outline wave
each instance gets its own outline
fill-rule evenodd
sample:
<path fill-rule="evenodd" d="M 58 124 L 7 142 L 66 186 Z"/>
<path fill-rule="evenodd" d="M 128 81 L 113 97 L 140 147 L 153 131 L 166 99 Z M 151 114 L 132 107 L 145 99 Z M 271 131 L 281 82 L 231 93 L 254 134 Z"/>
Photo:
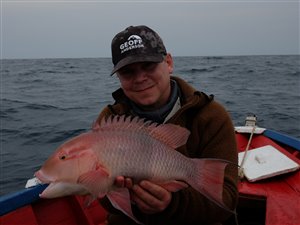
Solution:
<path fill-rule="evenodd" d="M 224 57 L 218 56 L 205 56 L 207 57 L 203 57 L 203 59 L 214 60 L 220 60 L 224 59 Z"/>
<path fill-rule="evenodd" d="M 49 104 L 44 104 L 38 103 L 40 104 L 34 103 L 32 103 L 25 101 L 13 99 L 9 99 L 5 98 L 3 99 L 1 99 L 3 108 L 2 106 L 1 109 L 1 116 L 7 116 L 8 113 L 16 113 L 23 109 L 36 110 L 47 110 L 52 109 L 64 111 L 73 110 L 84 110 L 88 108 L 83 106 L 78 106 L 62 107 Z M 6 106 L 12 106 L 10 107 L 9 107 Z M 8 107 L 6 108 L 5 110 L 5 107 Z"/>
<path fill-rule="evenodd" d="M 21 133 L 21 131 L 16 129 L 4 128 L 2 128 L 1 131 L 3 135 L 17 135 Z"/>
<path fill-rule="evenodd" d="M 38 104 L 20 100 L 11 99 L 3 98 L 5 99 L 1 99 L 2 103 L 2 107 L 3 105 L 4 107 L 11 106 L 4 110 L 3 112 L 11 113 L 20 111 L 22 109 L 28 109 L 39 110 L 58 109 L 62 109 L 58 107 L 48 104 L 42 104 L 40 103 Z M 1 109 L 2 112 L 3 108 L 3 107 Z"/>
<path fill-rule="evenodd" d="M 212 72 L 220 68 L 220 66 L 210 66 L 212 67 L 204 68 L 192 68 L 183 70 L 179 70 L 180 73 L 189 73 L 187 74 L 191 73 L 192 74 L 197 73 Z"/>
<path fill-rule="evenodd" d="M 36 110 L 46 110 L 53 109 L 57 109 L 64 110 L 60 108 L 52 105 L 42 104 L 29 104 L 25 105 L 24 107 L 21 107 L 25 109 Z"/>
<path fill-rule="evenodd" d="M 300 76 L 300 71 L 298 71 L 290 73 L 291 76 L 296 77 Z"/>
<path fill-rule="evenodd" d="M 49 143 L 55 143 L 64 141 L 69 138 L 74 137 L 82 133 L 87 131 L 87 129 L 72 129 L 74 130 L 62 131 L 57 131 L 56 133 L 52 134 L 53 138 L 52 138 L 48 141 L 46 142 Z"/>
<path fill-rule="evenodd" d="M 27 128 L 18 129 L 12 128 L 6 128 L 2 129 L 2 143 L 11 143 L 11 141 L 16 140 L 21 143 L 22 146 L 36 146 L 41 145 L 61 143 L 84 132 L 87 132 L 87 129 L 82 129 L 84 128 L 65 130 L 60 130 L 53 132 L 55 128 L 48 126 L 48 128 L 44 127 L 39 127 L 34 129 L 33 127 Z"/>

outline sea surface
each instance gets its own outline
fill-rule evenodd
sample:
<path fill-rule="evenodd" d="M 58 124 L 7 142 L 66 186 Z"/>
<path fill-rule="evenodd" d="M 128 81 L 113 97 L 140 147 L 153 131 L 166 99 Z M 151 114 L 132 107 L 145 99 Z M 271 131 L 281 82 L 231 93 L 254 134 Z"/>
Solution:
<path fill-rule="evenodd" d="M 112 102 L 111 92 L 119 87 L 119 82 L 116 76 L 109 76 L 112 67 L 111 60 L 107 58 L 83 58 L 79 59 L 29 59 L 1 60 L 1 108 L 0 115 L 1 119 L 0 184 L 0 196 L 23 188 L 26 182 L 60 144 L 72 137 L 90 129 L 94 120 L 103 107 Z M 258 126 L 278 131 L 300 138 L 300 55 L 282 56 L 275 56 L 237 56 L 215 57 L 174 57 L 175 65 L 174 74 L 184 79 L 198 89 L 214 96 L 216 100 L 222 103 L 230 114 L 236 126 L 243 125 L 246 115 L 255 114 L 258 118 Z"/>

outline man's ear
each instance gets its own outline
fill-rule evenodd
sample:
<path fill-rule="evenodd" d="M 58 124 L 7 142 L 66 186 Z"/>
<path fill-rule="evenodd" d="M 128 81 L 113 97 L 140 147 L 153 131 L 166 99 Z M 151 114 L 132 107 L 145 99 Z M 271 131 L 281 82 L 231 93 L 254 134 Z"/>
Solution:
<path fill-rule="evenodd" d="M 169 74 L 172 74 L 173 72 L 173 59 L 170 53 L 169 52 L 166 56 L 165 61 L 167 62 L 168 66 Z"/>

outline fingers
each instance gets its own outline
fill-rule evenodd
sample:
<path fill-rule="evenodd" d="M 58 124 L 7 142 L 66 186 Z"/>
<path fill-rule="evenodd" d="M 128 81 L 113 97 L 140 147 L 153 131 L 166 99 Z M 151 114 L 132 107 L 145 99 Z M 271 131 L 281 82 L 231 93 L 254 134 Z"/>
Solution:
<path fill-rule="evenodd" d="M 143 213 L 152 214 L 160 212 L 167 208 L 171 201 L 171 193 L 165 189 L 160 186 L 155 184 L 148 181 L 143 181 L 138 185 L 134 185 L 131 190 L 132 190 L 132 199 Z"/>
<path fill-rule="evenodd" d="M 130 178 L 125 178 L 125 187 L 128 188 L 132 188 L 133 186 L 133 180 Z"/>
<path fill-rule="evenodd" d="M 131 178 L 126 178 L 123 176 L 119 176 L 117 177 L 116 178 L 114 184 L 116 186 L 120 188 L 132 188 L 133 184 L 133 182 Z"/>
<path fill-rule="evenodd" d="M 172 196 L 170 192 L 167 187 L 163 187 L 146 180 L 142 181 L 138 184 L 133 184 L 133 179 L 122 176 L 118 176 L 115 180 L 114 185 L 120 188 L 129 188 L 131 195 L 131 201 L 138 206 L 141 211 L 147 214 L 152 214 L 160 212 L 166 209 L 170 203 Z"/>
<path fill-rule="evenodd" d="M 118 178 L 117 176 L 114 182 L 114 185 L 121 188 L 124 187 L 124 179 L 126 179 L 122 176 L 118 176 Z"/>

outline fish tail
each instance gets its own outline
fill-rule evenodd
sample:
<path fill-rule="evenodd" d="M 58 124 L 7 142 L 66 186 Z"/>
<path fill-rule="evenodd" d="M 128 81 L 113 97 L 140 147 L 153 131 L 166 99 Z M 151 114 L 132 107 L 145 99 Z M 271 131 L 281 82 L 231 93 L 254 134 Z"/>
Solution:
<path fill-rule="evenodd" d="M 216 159 L 192 159 L 194 163 L 195 167 L 192 173 L 191 179 L 188 183 L 195 189 L 201 193 L 209 199 L 214 202 L 221 207 L 229 211 L 232 211 L 224 204 L 222 196 L 223 192 L 224 174 L 225 167 L 227 166 L 229 162 Z"/>

